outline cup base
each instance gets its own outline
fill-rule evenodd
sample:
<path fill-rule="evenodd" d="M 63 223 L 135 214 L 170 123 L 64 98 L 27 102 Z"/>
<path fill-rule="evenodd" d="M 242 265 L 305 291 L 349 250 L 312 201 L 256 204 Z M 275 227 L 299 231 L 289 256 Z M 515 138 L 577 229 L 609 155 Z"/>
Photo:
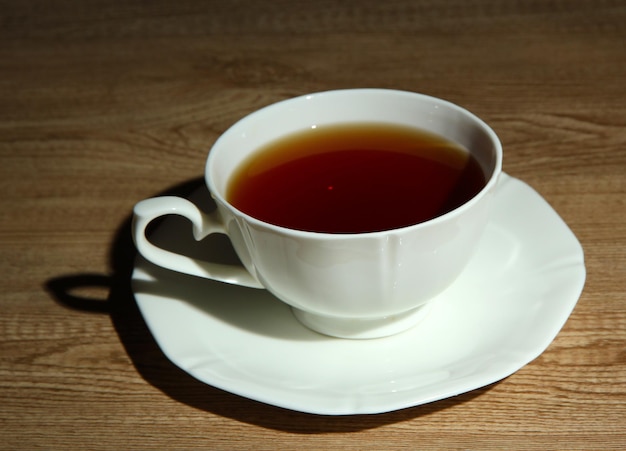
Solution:
<path fill-rule="evenodd" d="M 377 318 L 358 319 L 350 318 L 342 318 L 319 315 L 291 307 L 296 318 L 306 327 L 316 332 L 326 335 L 339 338 L 356 339 L 365 339 L 380 338 L 397 334 L 411 328 L 419 323 L 427 315 L 431 305 L 427 304 L 404 313 Z"/>

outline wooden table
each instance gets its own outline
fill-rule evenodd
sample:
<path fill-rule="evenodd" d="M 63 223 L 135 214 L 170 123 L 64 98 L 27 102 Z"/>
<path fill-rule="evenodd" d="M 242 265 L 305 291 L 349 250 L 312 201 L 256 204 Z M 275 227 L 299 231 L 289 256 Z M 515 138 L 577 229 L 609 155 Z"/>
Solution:
<path fill-rule="evenodd" d="M 489 449 L 626 449 L 626 26 L 625 1 L 356 1 L 278 2 L 126 1 L 13 1 L 0 1 L 0 293 L 0 448 L 9 449 Z M 137 201 L 166 191 L 184 193 L 199 184 L 208 147 L 234 121 L 263 105 L 304 93 L 346 87 L 382 87 L 409 90 L 446 98 L 475 112 L 493 126 L 505 146 L 505 171 L 529 183 L 551 203 L 581 241 L 586 257 L 587 283 L 575 310 L 554 342 L 539 358 L 501 382 L 450 399 L 386 414 L 338 417 L 298 413 L 244 399 L 196 381 L 164 358 L 135 305 L 129 281 L 135 255 L 129 232 L 130 212 Z"/>

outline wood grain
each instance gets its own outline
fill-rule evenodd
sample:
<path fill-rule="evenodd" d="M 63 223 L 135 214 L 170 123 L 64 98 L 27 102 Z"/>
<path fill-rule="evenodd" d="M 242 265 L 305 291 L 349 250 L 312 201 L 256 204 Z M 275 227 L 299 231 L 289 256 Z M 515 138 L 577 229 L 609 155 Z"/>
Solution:
<path fill-rule="evenodd" d="M 626 449 L 626 108 L 625 83 L 626 2 L 610 1 L 402 1 L 232 2 L 108 0 L 0 1 L 0 292 L 0 449 L 542 449 Z M 336 417 L 306 415 L 260 404 L 203 385 L 172 365 L 159 350 L 135 306 L 128 282 L 135 252 L 129 236 L 129 214 L 136 201 L 165 191 L 183 194 L 199 183 L 209 145 L 234 121 L 260 107 L 295 95 L 334 88 L 371 86 L 411 90 L 446 98 L 475 112 L 494 127 L 505 147 L 505 171 L 531 184 L 552 204 L 584 245 L 588 275 L 585 289 L 574 312 L 549 349 L 531 364 L 499 383 L 440 402 L 381 415 Z"/>

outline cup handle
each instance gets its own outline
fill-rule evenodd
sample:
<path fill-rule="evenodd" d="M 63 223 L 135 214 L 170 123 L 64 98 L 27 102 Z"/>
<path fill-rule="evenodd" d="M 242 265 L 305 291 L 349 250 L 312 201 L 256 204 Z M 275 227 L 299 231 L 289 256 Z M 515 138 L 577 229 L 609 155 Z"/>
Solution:
<path fill-rule="evenodd" d="M 210 214 L 203 213 L 191 202 L 185 199 L 173 196 L 162 196 L 141 201 L 135 205 L 132 230 L 135 244 L 138 250 L 143 257 L 155 264 L 171 270 L 197 276 L 237 285 L 256 288 L 264 288 L 244 267 L 214 263 L 200 260 L 165 250 L 151 243 L 147 238 L 145 233 L 147 225 L 158 217 L 173 214 L 183 216 L 192 222 L 194 238 L 198 241 L 213 233 L 227 234 L 223 224 L 217 212 Z"/>

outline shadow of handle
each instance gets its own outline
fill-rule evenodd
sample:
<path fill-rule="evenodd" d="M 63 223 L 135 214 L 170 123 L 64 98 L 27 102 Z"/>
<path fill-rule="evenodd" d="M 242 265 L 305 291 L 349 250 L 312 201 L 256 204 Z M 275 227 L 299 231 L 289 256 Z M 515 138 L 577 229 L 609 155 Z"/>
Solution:
<path fill-rule="evenodd" d="M 99 274 L 78 274 L 74 275 L 62 276 L 51 279 L 46 282 L 46 288 L 54 297 L 59 302 L 66 306 L 76 310 L 98 313 L 111 313 L 112 306 L 109 300 L 109 292 L 112 287 L 112 277 Z M 95 291 L 99 291 L 98 296 L 90 295 Z M 105 289 L 106 294 L 101 295 Z"/>

